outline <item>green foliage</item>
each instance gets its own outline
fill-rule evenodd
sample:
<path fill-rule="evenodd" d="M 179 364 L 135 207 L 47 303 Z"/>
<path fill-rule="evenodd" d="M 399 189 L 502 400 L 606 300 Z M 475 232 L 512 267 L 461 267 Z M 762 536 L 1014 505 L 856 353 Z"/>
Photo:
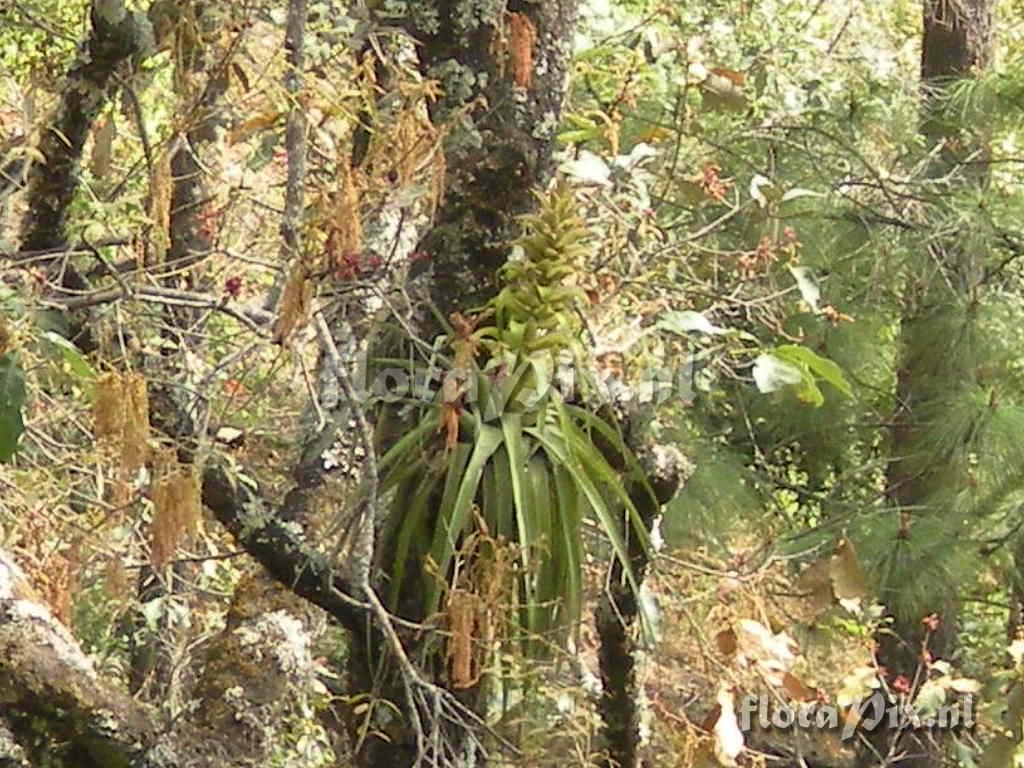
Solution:
<path fill-rule="evenodd" d="M 86 0 L 40 0 L 30 3 L 11 4 L 0 10 L 0 73 L 32 72 L 37 84 L 57 77 L 65 70 L 75 51 L 77 34 L 88 14 L 91 3 Z"/>
<path fill-rule="evenodd" d="M 791 344 L 778 346 L 769 354 L 762 355 L 755 363 L 754 376 L 759 388 L 766 393 L 789 386 L 793 387 L 799 400 L 816 408 L 824 404 L 825 398 L 817 383 L 819 379 L 827 382 L 845 395 L 852 396 L 852 389 L 838 365 L 805 347 Z"/>
<path fill-rule="evenodd" d="M 17 355 L 12 351 L 0 356 L 0 462 L 7 462 L 12 459 L 17 449 L 19 440 L 25 428 L 22 413 L 26 397 L 25 378 L 19 364 Z"/>
<path fill-rule="evenodd" d="M 587 233 L 576 210 L 576 200 L 570 191 L 562 189 L 548 197 L 537 214 L 523 217 L 523 226 L 528 233 L 514 244 L 521 250 L 521 256 L 513 256 L 501 269 L 500 276 L 503 286 L 499 294 L 488 305 L 495 315 L 495 325 L 478 334 L 486 345 L 489 338 L 498 342 L 497 346 L 490 345 L 492 356 L 500 357 L 506 349 L 528 352 L 538 349 L 573 348 L 574 332 L 579 324 L 573 311 L 582 294 L 573 282 L 583 268 L 588 251 L 585 241 Z"/>
<path fill-rule="evenodd" d="M 574 345 L 575 305 L 580 293 L 570 282 L 578 271 L 586 233 L 576 212 L 573 195 L 563 189 L 544 200 L 540 213 L 523 219 L 527 234 L 518 243 L 524 254 L 502 269 L 503 290 L 481 314 L 494 316 L 495 323 L 466 336 L 449 338 L 468 387 L 453 398 L 454 371 L 445 379 L 441 402 L 423 408 L 417 422 L 381 457 L 382 490 L 393 494 L 381 551 L 389 580 L 391 605 L 402 608 L 410 573 L 420 573 L 422 600 L 413 610 L 424 617 L 441 610 L 454 568 L 467 569 L 475 554 L 468 547 L 478 535 L 515 546 L 520 567 L 516 581 L 519 626 L 528 638 L 564 631 L 578 623 L 582 606 L 583 524 L 592 515 L 612 547 L 633 590 L 640 588 L 630 566 L 626 531 L 647 547 L 646 531 L 630 492 L 651 492 L 637 462 L 614 427 L 602 417 L 563 399 L 552 381 L 558 351 Z M 609 461 L 624 461 L 625 479 Z"/>

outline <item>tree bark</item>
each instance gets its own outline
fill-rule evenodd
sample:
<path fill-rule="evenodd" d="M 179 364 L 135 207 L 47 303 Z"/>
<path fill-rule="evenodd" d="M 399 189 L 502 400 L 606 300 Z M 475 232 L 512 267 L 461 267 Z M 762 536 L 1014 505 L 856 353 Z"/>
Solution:
<path fill-rule="evenodd" d="M 626 581 L 622 564 L 617 558 L 613 561 L 609 583 L 595 611 L 595 623 L 599 640 L 598 659 L 602 687 L 597 709 L 603 720 L 603 735 L 607 750 L 606 765 L 610 768 L 637 768 L 641 765 L 640 752 L 640 692 L 637 685 L 637 640 L 641 596 L 635 593 Z M 684 466 L 677 456 L 661 449 L 656 455 L 659 459 L 648 458 L 644 463 L 651 483 L 650 489 L 637 485 L 630 491 L 630 497 L 636 507 L 645 529 L 649 532 L 663 506 L 671 500 L 684 480 Z M 630 565 L 638 586 L 642 585 L 650 564 L 649 552 L 642 544 L 639 536 L 635 532 L 627 536 Z M 608 456 L 612 466 L 622 468 L 622 456 Z"/>
<path fill-rule="evenodd" d="M 435 121 L 451 125 L 445 148 L 448 182 L 435 226 L 422 238 L 420 249 L 428 255 L 433 268 L 430 296 L 444 317 L 455 310 L 482 306 L 496 291 L 496 273 L 507 257 L 507 244 L 518 232 L 517 217 L 535 208 L 535 192 L 544 189 L 551 177 L 555 133 L 561 116 L 577 12 L 577 0 L 511 1 L 504 13 L 499 5 L 481 0 L 443 0 L 429 4 L 429 14 L 414 14 L 407 28 L 419 42 L 420 67 L 424 75 L 439 80 L 445 94 L 433 109 Z M 516 77 L 516 64 L 528 67 L 530 78 Z"/>
<path fill-rule="evenodd" d="M 20 569 L 4 551 L 0 550 L 0 706 L 6 719 L 7 730 L 31 764 L 91 768 L 203 768 L 207 766 L 245 764 L 237 761 L 243 756 L 221 754 L 215 738 L 211 740 L 188 725 L 174 734 L 161 733 L 157 712 L 105 683 L 67 629 L 57 622 L 32 591 Z"/>
<path fill-rule="evenodd" d="M 23 220 L 20 249 L 24 251 L 44 250 L 61 246 L 64 242 L 68 210 L 78 186 L 76 176 L 85 142 L 95 120 L 117 87 L 118 78 L 129 75 L 133 57 L 138 58 L 155 50 L 153 26 L 145 15 L 127 10 L 123 1 L 95 0 L 91 15 L 91 33 L 78 60 L 67 75 L 58 106 L 37 147 L 45 159 L 32 164 L 27 177 L 27 209 Z"/>
<path fill-rule="evenodd" d="M 943 431 L 950 429 L 942 408 L 956 392 L 968 395 L 978 384 L 976 358 L 955 348 L 936 355 L 936 327 L 950 329 L 949 343 L 970 347 L 969 336 L 983 276 L 982 256 L 954 237 L 929 244 L 927 267 L 911 278 L 905 292 L 905 307 L 900 330 L 901 353 L 897 375 L 897 408 L 893 418 L 890 464 L 887 475 L 888 496 L 900 515 L 894 558 L 910 558 L 915 521 L 928 515 L 950 520 L 957 512 L 948 508 L 951 489 L 961 489 L 969 483 L 969 468 Z M 950 184 L 983 186 L 987 179 L 987 164 L 977 161 L 978 146 L 960 147 L 955 127 L 944 118 L 941 103 L 942 89 L 956 79 L 975 75 L 990 64 L 993 54 L 993 0 L 925 0 L 921 66 L 922 130 L 930 145 L 938 150 L 928 171 L 931 179 L 950 178 Z M 890 609 L 893 631 L 879 634 L 878 660 L 890 676 L 903 675 L 912 680 L 923 659 L 923 646 L 934 656 L 948 656 L 955 642 L 958 607 L 951 591 L 938 584 L 933 586 L 934 605 L 914 613 Z M 908 755 L 897 763 L 905 768 L 934 765 L 940 758 L 937 742 L 908 735 L 899 744 Z M 940 627 L 933 633 L 921 623 L 926 613 L 939 612 Z M 897 596 L 894 590 L 881 596 L 887 605 Z M 876 738 L 892 740 L 893 733 L 878 733 Z"/>

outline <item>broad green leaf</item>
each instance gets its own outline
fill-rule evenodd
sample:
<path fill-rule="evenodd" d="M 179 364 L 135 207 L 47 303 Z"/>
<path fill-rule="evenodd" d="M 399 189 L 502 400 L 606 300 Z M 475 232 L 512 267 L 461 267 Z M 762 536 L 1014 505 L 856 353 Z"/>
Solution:
<path fill-rule="evenodd" d="M 620 453 L 624 458 L 633 482 L 640 483 L 649 495 L 653 503 L 658 504 L 647 476 L 635 454 L 625 443 L 621 433 L 613 426 L 596 414 L 578 406 L 564 405 L 568 412 L 572 414 L 579 423 L 586 424 L 589 428 L 594 429 L 607 441 L 609 445 Z"/>
<path fill-rule="evenodd" d="M 526 579 L 532 583 L 532 598 L 527 605 L 529 631 L 534 634 L 546 633 L 552 626 L 553 603 L 559 596 L 553 578 L 553 560 L 558 554 L 553 550 L 552 535 L 552 523 L 559 510 L 555 508 L 548 463 L 538 456 L 529 462 L 526 472 L 529 490 L 527 495 L 529 499 L 526 512 L 529 517 L 528 525 L 534 536 L 520 548 L 531 547 L 536 555 L 534 559 L 534 573 L 526 573 Z"/>
<path fill-rule="evenodd" d="M 447 574 L 459 536 L 464 532 L 481 480 L 484 467 L 503 440 L 501 430 L 487 425 L 480 425 L 472 452 L 464 471 L 454 473 L 449 468 L 449 481 L 446 485 L 445 495 L 449 496 L 449 488 L 454 485 L 453 480 L 458 480 L 458 491 L 453 502 L 448 507 L 443 503 L 440 517 L 435 528 L 431 556 L 442 578 Z M 440 594 L 437 583 L 433 582 L 428 589 L 427 610 L 429 615 L 437 610 Z"/>
<path fill-rule="evenodd" d="M 782 389 L 787 386 L 800 384 L 804 375 L 800 368 L 785 361 L 774 355 L 765 353 L 758 356 L 754 362 L 753 377 L 758 390 L 763 393 L 771 393 Z"/>
<path fill-rule="evenodd" d="M 946 701 L 947 696 L 945 680 L 941 678 L 927 680 L 921 685 L 913 702 L 914 709 L 920 717 L 933 717 L 937 714 L 939 709 Z"/>
<path fill-rule="evenodd" d="M 551 479 L 547 469 L 549 465 L 538 455 L 528 463 L 526 471 L 528 482 L 529 497 L 528 512 L 530 516 L 530 527 L 534 534 L 528 545 L 538 553 L 535 578 L 537 579 L 539 600 L 543 601 L 551 598 L 552 594 L 550 587 L 550 570 L 553 557 L 552 528 L 552 518 L 560 512 L 552 507 L 552 494 Z"/>
<path fill-rule="evenodd" d="M 96 372 L 75 345 L 63 336 L 52 331 L 45 331 L 41 336 L 55 347 L 75 375 L 84 380 L 92 380 L 96 378 Z"/>
<path fill-rule="evenodd" d="M 24 374 L 19 365 L 14 351 L 0 357 L 0 462 L 9 462 L 17 450 L 19 440 L 24 430 L 22 411 L 26 397 Z"/>
<path fill-rule="evenodd" d="M 513 360 L 509 366 L 511 372 L 501 377 L 491 389 L 489 397 L 485 402 L 484 420 L 489 421 L 504 414 L 509 408 L 510 404 L 516 404 L 516 394 L 525 375 L 529 370 L 529 366 L 521 363 L 517 364 Z"/>
<path fill-rule="evenodd" d="M 833 361 L 817 354 L 808 348 L 800 345 L 783 345 L 775 349 L 775 354 L 784 361 L 805 366 L 811 373 L 827 382 L 847 396 L 852 396 L 853 392 L 840 367 Z"/>
<path fill-rule="evenodd" d="M 755 360 L 753 376 L 760 392 L 773 392 L 791 386 L 800 400 L 814 407 L 820 407 L 824 402 L 824 396 L 817 384 L 815 373 L 806 362 L 803 354 L 793 352 L 792 349 L 803 350 L 810 355 L 815 355 L 809 350 L 791 345 L 778 348 L 771 354 L 762 354 Z M 838 388 L 845 393 L 850 394 L 849 387 L 837 365 L 819 356 L 818 360 L 833 367 L 822 378 L 834 383 L 839 382 Z"/>
<path fill-rule="evenodd" d="M 601 137 L 602 131 L 597 128 L 592 129 L 584 129 L 564 131 L 558 135 L 558 141 L 564 144 L 569 144 L 580 143 Z"/>
<path fill-rule="evenodd" d="M 498 468 L 502 452 L 500 448 L 495 454 L 493 461 L 485 466 L 480 485 L 480 499 L 481 515 L 489 533 L 496 537 L 501 515 L 500 506 L 501 492 L 498 487 Z"/>
<path fill-rule="evenodd" d="M 587 474 L 612 494 L 628 513 L 639 542 L 643 548 L 650 550 L 649 533 L 619 475 L 595 446 L 590 438 L 579 430 L 571 417 L 567 406 L 559 402 L 558 407 L 563 439 L 573 455 L 579 460 Z M 627 457 L 631 455 L 619 439 L 620 448 Z M 645 490 L 654 495 L 644 478 Z M 611 435 L 616 435 L 612 430 Z"/>

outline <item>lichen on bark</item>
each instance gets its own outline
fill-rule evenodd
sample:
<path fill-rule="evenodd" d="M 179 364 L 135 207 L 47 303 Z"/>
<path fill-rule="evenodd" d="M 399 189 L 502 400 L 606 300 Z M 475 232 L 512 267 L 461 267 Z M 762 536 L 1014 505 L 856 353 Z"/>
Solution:
<path fill-rule="evenodd" d="M 95 120 L 116 88 L 119 74 L 128 75 L 132 59 L 140 59 L 154 49 L 153 29 L 144 14 L 129 12 L 120 0 L 109 0 L 94 5 L 91 18 L 92 32 L 67 76 L 58 106 L 40 138 L 38 149 L 44 160 L 33 164 L 28 173 L 27 188 L 27 207 L 22 226 L 21 250 L 34 251 L 57 247 L 63 243 L 69 207 L 78 186 L 76 177 L 86 139 Z"/>
<path fill-rule="evenodd" d="M 553 172 L 553 134 L 562 109 L 577 2 L 573 0 L 553 0 L 541 3 L 506 3 L 493 0 L 456 0 L 434 4 L 440 24 L 435 28 L 417 28 L 414 17 L 411 32 L 419 42 L 420 71 L 440 82 L 444 96 L 433 107 L 432 119 L 448 128 L 445 149 L 448 174 L 444 203 L 434 227 L 425 235 L 420 248 L 430 256 L 434 270 L 430 297 L 443 313 L 482 305 L 496 291 L 496 272 L 507 256 L 509 242 L 517 235 L 519 216 L 535 208 L 534 192 L 545 187 Z M 510 13 L 520 14 L 535 32 L 532 54 L 533 72 L 528 89 L 516 83 L 511 70 L 506 28 Z M 537 126 L 547 127 L 538 135 Z"/>

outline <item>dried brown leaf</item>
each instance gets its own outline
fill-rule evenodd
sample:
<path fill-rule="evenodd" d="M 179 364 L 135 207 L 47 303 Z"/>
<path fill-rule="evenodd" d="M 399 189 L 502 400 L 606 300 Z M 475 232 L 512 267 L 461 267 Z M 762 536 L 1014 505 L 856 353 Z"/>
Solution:
<path fill-rule="evenodd" d="M 850 540 L 844 538 L 839 542 L 831 559 L 829 569 L 833 590 L 837 599 L 842 600 L 855 600 L 862 599 L 867 593 L 866 582 L 853 545 Z"/>
<path fill-rule="evenodd" d="M 721 654 L 727 656 L 733 655 L 737 649 L 737 637 L 735 632 L 731 629 L 727 629 L 718 633 L 715 638 L 716 647 Z"/>
<path fill-rule="evenodd" d="M 101 178 L 109 172 L 111 165 L 114 140 L 116 136 L 116 124 L 112 116 L 108 116 L 95 130 L 90 169 L 94 177 Z"/>
<path fill-rule="evenodd" d="M 528 90 L 532 85 L 533 72 L 534 68 L 533 59 L 533 50 L 537 36 L 537 31 L 529 17 L 521 13 L 510 13 L 508 22 L 509 36 L 509 52 L 511 56 L 513 80 L 518 88 Z"/>
<path fill-rule="evenodd" d="M 308 278 L 306 268 L 300 261 L 296 261 L 293 265 L 287 281 L 280 305 L 278 317 L 275 323 L 273 341 L 277 344 L 285 343 L 295 331 L 303 326 L 308 322 L 312 306 L 313 294 L 313 284 Z"/>

